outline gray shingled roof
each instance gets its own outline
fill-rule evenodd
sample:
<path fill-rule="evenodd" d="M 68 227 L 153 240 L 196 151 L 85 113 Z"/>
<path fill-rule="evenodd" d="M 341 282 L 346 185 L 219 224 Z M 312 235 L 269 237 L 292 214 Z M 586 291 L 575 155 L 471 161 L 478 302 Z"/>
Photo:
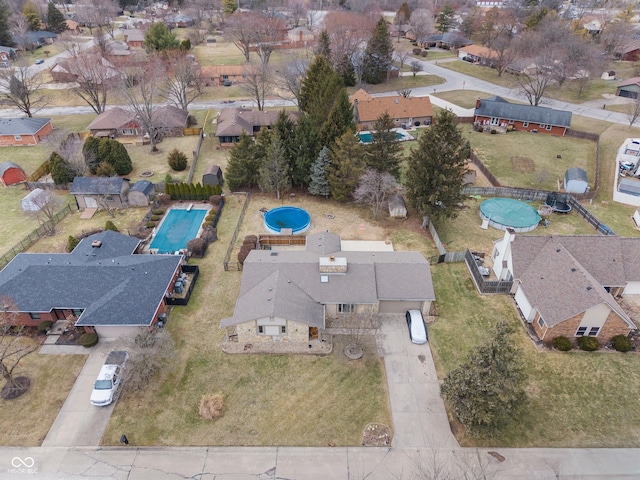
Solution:
<path fill-rule="evenodd" d="M 70 192 L 72 195 L 83 194 L 91 195 L 102 194 L 106 194 L 119 195 L 122 191 L 123 183 L 128 180 L 118 177 L 75 177 L 72 184 Z"/>
<path fill-rule="evenodd" d="M 151 324 L 179 265 L 182 257 L 170 255 L 132 255 L 139 242 L 138 239 L 110 231 L 105 231 L 86 238 L 69 254 L 40 254 L 22 253 L 15 257 L 0 273 L 0 295 L 10 297 L 22 312 L 48 312 L 55 308 L 85 309 L 77 322 L 77 326 L 107 326 L 111 325 L 134 326 L 147 326 Z M 103 242 L 99 248 L 91 246 L 95 239 Z"/>
<path fill-rule="evenodd" d="M 87 127 L 88 130 L 107 130 L 120 128 L 135 119 L 135 114 L 119 107 L 114 107 L 98 115 Z"/>
<path fill-rule="evenodd" d="M 569 128 L 571 123 L 572 113 L 568 111 L 557 110 L 546 107 L 517 104 L 512 104 L 500 97 L 496 96 L 489 98 L 480 100 L 480 106 L 475 109 L 475 115 L 489 117 L 494 117 L 511 120 L 540 124 L 565 127 Z"/>
<path fill-rule="evenodd" d="M 222 110 L 217 120 L 216 133 L 216 137 L 227 136 L 240 136 L 243 131 L 250 135 L 253 135 L 253 128 L 259 126 L 261 127 L 273 125 L 276 121 L 279 115 L 280 111 L 254 111 L 250 109 L 242 108 L 228 108 Z M 286 112 L 293 121 L 297 121 L 297 112 Z"/>
<path fill-rule="evenodd" d="M 154 187 L 153 183 L 147 180 L 139 180 L 130 188 L 130 192 L 140 192 L 144 194 L 145 195 L 149 195 L 153 189 Z"/>
<path fill-rule="evenodd" d="M 244 262 L 240 292 L 233 316 L 222 321 L 222 327 L 257 319 L 265 314 L 298 320 L 314 326 L 322 305 L 346 303 L 357 304 L 375 304 L 380 300 L 401 300 L 424 301 L 435 299 L 429 264 L 419 252 L 351 252 L 339 251 L 339 236 L 326 232 L 310 236 L 307 240 L 307 251 L 282 251 L 252 250 Z M 319 268 L 319 258 L 333 252 L 336 257 L 345 258 L 347 263 L 347 273 L 321 274 Z M 292 306 L 276 297 L 281 292 L 293 302 Z M 264 299 L 265 289 L 273 295 L 270 302 Z M 322 282 L 320 276 L 327 276 L 328 282 Z M 303 313 L 304 308 L 316 313 Z"/>
<path fill-rule="evenodd" d="M 565 181 L 574 180 L 579 180 L 583 181 L 588 182 L 587 173 L 583 169 L 576 167 L 568 169 L 565 173 Z"/>
<path fill-rule="evenodd" d="M 51 118 L 0 118 L 0 135 L 31 135 L 35 134 L 51 121 Z"/>

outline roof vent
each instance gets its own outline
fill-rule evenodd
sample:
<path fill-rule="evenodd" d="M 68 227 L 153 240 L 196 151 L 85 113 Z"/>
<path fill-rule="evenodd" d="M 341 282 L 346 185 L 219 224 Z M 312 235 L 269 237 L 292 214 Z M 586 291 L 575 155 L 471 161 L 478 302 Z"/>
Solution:
<path fill-rule="evenodd" d="M 100 248 L 102 245 L 102 241 L 100 240 L 94 240 L 91 245 L 94 248 Z"/>
<path fill-rule="evenodd" d="M 399 104 L 399 102 L 397 98 L 395 98 L 394 101 L 395 104 Z"/>
<path fill-rule="evenodd" d="M 573 266 L 571 269 L 572 272 L 575 272 L 576 270 L 575 266 L 574 268 Z"/>
<path fill-rule="evenodd" d="M 589 292 L 592 288 L 592 286 L 588 286 L 587 289 Z"/>

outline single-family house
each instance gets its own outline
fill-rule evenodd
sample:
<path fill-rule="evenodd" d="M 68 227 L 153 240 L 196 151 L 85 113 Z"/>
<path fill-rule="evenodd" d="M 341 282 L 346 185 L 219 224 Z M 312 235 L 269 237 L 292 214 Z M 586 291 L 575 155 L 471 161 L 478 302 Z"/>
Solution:
<path fill-rule="evenodd" d="M 76 35 L 78 35 L 82 33 L 82 29 L 77 21 L 70 19 L 65 20 L 65 21 L 67 28 L 68 31 Z"/>
<path fill-rule="evenodd" d="M 524 74 L 525 75 L 530 75 L 534 74 L 537 68 L 537 63 L 534 58 L 522 57 L 524 58 L 519 58 L 512 62 L 507 65 L 506 70 L 509 73 L 516 75 Z"/>
<path fill-rule="evenodd" d="M 16 50 L 13 48 L 4 46 L 0 46 L 0 60 L 1 66 L 5 68 L 9 66 L 11 62 L 16 59 Z"/>
<path fill-rule="evenodd" d="M 459 58 L 468 62 L 482 65 L 483 66 L 493 66 L 499 57 L 498 52 L 490 48 L 478 45 L 471 44 L 459 48 L 458 53 Z"/>
<path fill-rule="evenodd" d="M 565 172 L 564 181 L 564 188 L 565 192 L 581 194 L 586 192 L 589 187 L 588 183 L 588 179 L 586 171 L 577 167 L 570 168 Z"/>
<path fill-rule="evenodd" d="M 151 182 L 147 180 L 139 180 L 130 187 L 128 194 L 128 204 L 133 207 L 147 207 L 155 196 L 155 185 Z"/>
<path fill-rule="evenodd" d="M 107 230 L 82 239 L 71 253 L 19 253 L 0 273 L 0 296 L 9 300 L 9 311 L 16 313 L 19 325 L 38 326 L 42 321 L 75 320 L 75 326 L 93 329 L 103 338 L 116 338 L 136 335 L 141 329 L 153 326 L 165 312 L 167 299 L 173 292 L 176 279 L 180 276 L 183 259 L 182 255 L 157 255 L 135 254 L 140 243 L 139 239 Z"/>
<path fill-rule="evenodd" d="M 217 165 L 208 165 L 202 177 L 202 186 L 210 185 L 214 186 L 223 184 L 223 173 L 221 168 Z"/>
<path fill-rule="evenodd" d="M 305 27 L 300 26 L 289 30 L 287 33 L 287 39 L 292 43 L 298 45 L 304 45 L 314 40 L 314 35 L 310 30 Z"/>
<path fill-rule="evenodd" d="M 634 62 L 640 60 L 640 42 L 636 41 L 631 41 L 620 46 L 620 50 L 615 53 L 615 57 L 623 61 L 632 61 Z"/>
<path fill-rule="evenodd" d="M 124 40 L 127 45 L 131 48 L 140 48 L 144 46 L 144 42 L 145 32 L 141 30 L 137 29 L 128 29 L 124 31 Z"/>
<path fill-rule="evenodd" d="M 276 111 L 256 111 L 244 108 L 228 108 L 222 110 L 219 114 L 217 118 L 216 136 L 223 147 L 232 146 L 232 144 L 238 142 L 240 135 L 244 132 L 253 137 L 264 128 L 269 129 L 276 122 L 280 112 Z M 294 122 L 297 121 L 297 113 L 292 111 L 285 111 Z"/>
<path fill-rule="evenodd" d="M 23 34 L 21 33 L 17 33 L 12 36 L 12 40 L 17 50 L 33 50 L 48 44 L 52 44 L 57 37 L 57 34 L 52 32 L 41 30 L 36 31 L 28 31 Z"/>
<path fill-rule="evenodd" d="M 207 86 L 228 86 L 247 82 L 247 68 L 242 65 L 208 65 L 206 66 L 202 66 L 199 71 L 199 76 L 202 82 Z"/>
<path fill-rule="evenodd" d="M 72 183 L 70 193 L 76 198 L 77 209 L 96 208 L 118 208 L 122 207 L 127 203 L 128 193 L 130 189 L 129 180 L 121 177 L 75 177 Z"/>
<path fill-rule="evenodd" d="M 637 99 L 640 91 L 640 77 L 633 77 L 619 83 L 617 86 L 616 95 L 622 97 L 634 99 Z"/>
<path fill-rule="evenodd" d="M 572 112 L 559 110 L 546 107 L 511 103 L 497 96 L 484 99 L 477 99 L 474 115 L 474 121 L 481 124 L 506 127 L 511 124 L 514 130 L 548 134 L 560 136 L 564 136 L 571 123 Z"/>
<path fill-rule="evenodd" d="M 55 82 L 61 82 L 65 83 L 74 82 L 99 85 L 104 81 L 112 85 L 118 82 L 123 78 L 123 74 L 115 69 L 113 64 L 99 54 L 93 54 L 85 59 L 86 64 L 94 66 L 90 70 L 78 64 L 78 62 L 63 58 L 57 60 L 50 70 L 52 78 Z"/>
<path fill-rule="evenodd" d="M 499 280 L 513 280 L 512 293 L 519 311 L 541 340 L 550 340 L 560 335 L 570 338 L 584 336 L 595 336 L 602 343 L 606 343 L 614 336 L 620 334 L 626 335 L 637 328 L 617 302 L 614 297 L 640 293 L 640 238 L 623 238 L 616 236 L 542 236 L 518 235 L 509 227 L 500 241 L 496 242 L 492 254 L 494 272 Z"/>
<path fill-rule="evenodd" d="M 165 16 L 163 20 L 167 27 L 171 29 L 176 28 L 185 28 L 193 26 L 195 22 L 192 16 L 179 12 L 174 14 Z"/>
<path fill-rule="evenodd" d="M 405 35 L 408 39 L 415 42 L 420 46 L 429 48 L 433 47 L 447 49 L 457 49 L 464 46 L 472 44 L 473 42 L 465 37 L 459 32 L 449 32 L 437 34 L 431 34 L 418 38 L 414 30 L 415 29 L 409 29 Z"/>
<path fill-rule="evenodd" d="M 100 114 L 88 125 L 87 129 L 91 132 L 93 136 L 114 138 L 123 137 L 136 137 L 145 135 L 145 130 L 137 118 L 134 112 L 118 107 L 114 107 Z M 157 108 L 152 115 L 153 126 L 161 136 L 169 137 L 184 136 L 184 128 L 186 128 L 188 121 L 189 112 L 170 105 Z"/>
<path fill-rule="evenodd" d="M 401 96 L 379 97 L 372 97 L 367 93 L 362 90 L 358 90 L 350 99 L 353 105 L 354 118 L 357 131 L 363 131 L 372 130 L 377 119 L 386 112 L 394 121 L 396 127 L 405 127 L 424 125 L 428 125 L 432 122 L 433 110 L 429 96 L 419 97 L 405 97 Z"/>
<path fill-rule="evenodd" d="M 26 117 L 24 118 L 0 118 L 0 146 L 30 146 L 38 144 L 44 138 L 52 132 L 53 128 L 51 122 L 51 118 L 32 118 Z"/>
<path fill-rule="evenodd" d="M 292 345 L 321 341 L 327 317 L 344 317 L 356 313 L 402 313 L 411 308 L 427 313 L 435 298 L 429 264 L 420 252 L 345 250 L 339 236 L 328 232 L 307 235 L 305 250 L 288 251 L 252 250 L 244 261 L 240 291 L 232 317 L 222 319 L 221 328 L 226 329 L 227 339 L 244 344 L 282 343 Z"/>
<path fill-rule="evenodd" d="M 183 110 L 173 105 L 166 105 L 156 109 L 152 115 L 152 119 L 153 125 L 157 132 L 166 137 L 173 137 L 184 136 L 184 130 L 188 125 L 188 120 L 189 114 L 187 110 Z"/>
<path fill-rule="evenodd" d="M 27 180 L 27 176 L 25 172 L 22 167 L 17 164 L 13 162 L 8 161 L 6 162 L 0 163 L 0 181 L 3 185 L 8 186 L 16 184 L 23 182 Z"/>

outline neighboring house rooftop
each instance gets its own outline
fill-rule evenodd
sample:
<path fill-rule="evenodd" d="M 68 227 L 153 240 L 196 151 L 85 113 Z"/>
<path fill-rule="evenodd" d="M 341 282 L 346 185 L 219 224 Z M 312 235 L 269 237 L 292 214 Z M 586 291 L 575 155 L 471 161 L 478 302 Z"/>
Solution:
<path fill-rule="evenodd" d="M 134 113 L 123 109 L 119 107 L 114 107 L 100 114 L 88 125 L 87 129 L 92 130 L 109 130 L 118 128 L 134 120 L 136 115 Z"/>
<path fill-rule="evenodd" d="M 357 109 L 357 115 L 360 122 L 367 122 L 374 121 L 382 114 L 386 111 L 392 119 L 405 118 L 425 117 L 434 115 L 430 99 L 428 96 L 420 97 L 413 97 L 393 96 L 391 97 L 377 97 L 361 101 L 356 99 L 352 99 L 355 109 Z"/>
<path fill-rule="evenodd" d="M 459 51 L 465 52 L 468 54 L 478 57 L 490 59 L 494 59 L 498 57 L 498 52 L 492 49 L 479 45 L 471 44 L 460 48 Z"/>
<path fill-rule="evenodd" d="M 20 253 L 0 273 L 0 295 L 12 298 L 20 312 L 49 312 L 53 309 L 85 309 L 77 322 L 78 326 L 114 325 L 131 326 L 147 326 L 151 324 L 170 284 L 174 274 L 181 261 L 181 256 L 167 255 L 139 255 L 133 254 L 139 243 L 138 239 L 107 230 L 82 240 L 72 252 L 67 254 L 43 253 Z M 100 241 L 100 247 L 91 246 Z"/>
<path fill-rule="evenodd" d="M 277 121 L 280 111 L 255 111 L 250 109 L 240 108 L 230 108 L 222 110 L 217 120 L 216 137 L 227 136 L 239 136 L 243 131 L 250 135 L 253 135 L 254 127 L 260 127 L 273 125 Z M 288 111 L 287 114 L 295 121 L 297 118 L 297 113 Z"/>
<path fill-rule="evenodd" d="M 178 127 L 181 128 L 185 126 L 189 115 L 188 111 L 179 108 L 171 105 L 166 105 L 159 108 L 153 112 L 152 117 L 153 125 L 158 128 L 174 128 Z"/>
<path fill-rule="evenodd" d="M 105 194 L 119 195 L 122 191 L 123 183 L 129 180 L 119 177 L 75 177 L 72 184 L 70 193 L 73 195 L 97 195 L 107 195 Z"/>
<path fill-rule="evenodd" d="M 479 100 L 480 105 L 475 108 L 475 115 L 487 117 L 491 117 L 515 120 L 548 125 L 559 126 L 569 128 L 571 123 L 572 113 L 568 111 L 563 111 L 545 107 L 511 103 L 498 96 L 494 96 L 486 99 Z"/>
<path fill-rule="evenodd" d="M 35 134 L 51 121 L 51 118 L 30 118 L 0 118 L 0 135 L 31 135 Z"/>
<path fill-rule="evenodd" d="M 145 32 L 141 30 L 137 29 L 127 29 L 129 30 L 125 30 L 124 34 L 126 43 L 127 42 L 144 42 L 145 38 Z"/>
<path fill-rule="evenodd" d="M 640 77 L 633 77 L 620 82 L 617 86 L 617 87 L 621 87 L 635 85 L 640 85 Z"/>

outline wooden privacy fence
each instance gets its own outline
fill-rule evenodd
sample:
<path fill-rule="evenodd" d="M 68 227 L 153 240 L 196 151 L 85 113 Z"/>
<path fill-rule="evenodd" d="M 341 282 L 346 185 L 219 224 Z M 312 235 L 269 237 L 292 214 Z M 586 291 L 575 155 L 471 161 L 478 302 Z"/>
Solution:
<path fill-rule="evenodd" d="M 200 136 L 197 145 L 196 149 L 193 153 L 193 160 L 191 166 L 186 183 L 192 183 L 192 181 L 196 166 L 201 148 L 204 137 L 204 130 L 200 128 L 199 133 Z"/>
<path fill-rule="evenodd" d="M 467 249 L 464 255 L 464 259 L 476 287 L 481 294 L 509 294 L 513 285 L 513 281 L 492 281 L 486 280 L 480 272 L 479 268 L 471 251 Z"/>
<path fill-rule="evenodd" d="M 279 235 L 259 234 L 258 237 L 258 242 L 259 248 L 264 249 L 268 249 L 272 246 L 277 246 L 306 245 L 306 235 Z"/>
<path fill-rule="evenodd" d="M 236 261 L 233 262 L 230 260 L 237 237 L 242 224 L 243 219 L 247 209 L 250 199 L 251 193 L 247 191 L 245 201 L 240 214 L 238 218 L 237 224 L 228 247 L 223 263 L 224 269 L 226 271 L 242 271 L 242 265 L 240 262 Z"/>
<path fill-rule="evenodd" d="M 190 127 L 188 128 L 183 128 L 183 135 L 186 136 L 190 136 L 201 135 L 201 134 L 203 130 L 201 127 Z"/>

